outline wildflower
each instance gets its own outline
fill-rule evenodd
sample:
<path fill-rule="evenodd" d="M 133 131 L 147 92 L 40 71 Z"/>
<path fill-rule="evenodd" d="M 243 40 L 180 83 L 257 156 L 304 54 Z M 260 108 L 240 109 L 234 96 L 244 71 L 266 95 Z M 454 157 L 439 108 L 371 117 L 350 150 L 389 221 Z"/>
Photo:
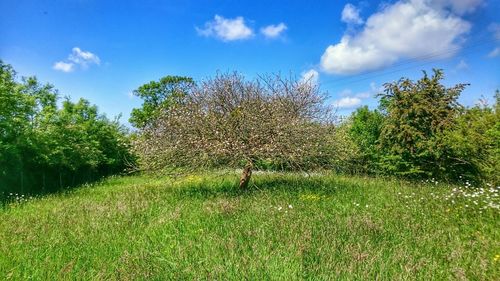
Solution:
<path fill-rule="evenodd" d="M 498 255 L 495 255 L 493 260 L 496 262 L 500 260 L 500 254 L 496 254 Z"/>
<path fill-rule="evenodd" d="M 292 205 L 288 205 L 288 208 L 291 209 L 294 207 Z"/>
<path fill-rule="evenodd" d="M 320 196 L 318 196 L 313 194 L 310 194 L 306 195 L 302 195 L 300 196 L 300 200 L 305 201 L 316 201 L 320 199 Z"/>

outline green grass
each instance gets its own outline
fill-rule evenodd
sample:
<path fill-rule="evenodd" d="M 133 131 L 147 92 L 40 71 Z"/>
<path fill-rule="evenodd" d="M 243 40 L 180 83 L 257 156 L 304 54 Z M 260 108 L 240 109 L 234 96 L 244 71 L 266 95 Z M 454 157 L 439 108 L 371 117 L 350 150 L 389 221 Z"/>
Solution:
<path fill-rule="evenodd" d="M 312 280 L 353 279 L 362 280 L 441 279 L 500 280 L 500 220 L 498 188 L 468 190 L 437 184 L 417 184 L 394 180 L 330 175 L 255 174 L 252 189 L 241 193 L 235 187 L 238 179 L 236 174 L 196 175 L 176 179 L 141 176 L 109 178 L 101 183 L 77 189 L 71 192 L 11 203 L 0 210 L 0 279 L 24 280 L 85 279 L 110 280 L 227 279 L 278 280 L 308 279 Z"/>

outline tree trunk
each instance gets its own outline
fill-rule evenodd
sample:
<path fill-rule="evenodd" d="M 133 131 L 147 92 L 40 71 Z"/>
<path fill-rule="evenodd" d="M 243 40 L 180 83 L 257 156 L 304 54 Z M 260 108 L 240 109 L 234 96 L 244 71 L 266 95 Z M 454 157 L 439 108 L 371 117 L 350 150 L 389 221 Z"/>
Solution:
<path fill-rule="evenodd" d="M 241 176 L 239 185 L 240 189 L 246 189 L 250 180 L 252 173 L 253 164 L 249 162 L 244 168 Z"/>

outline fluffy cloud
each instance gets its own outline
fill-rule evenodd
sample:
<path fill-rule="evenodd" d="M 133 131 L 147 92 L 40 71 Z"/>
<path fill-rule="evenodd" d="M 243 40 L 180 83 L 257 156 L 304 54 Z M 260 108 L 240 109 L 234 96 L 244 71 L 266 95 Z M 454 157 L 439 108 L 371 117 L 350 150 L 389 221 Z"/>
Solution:
<path fill-rule="evenodd" d="M 483 2 L 483 0 L 427 0 L 426 2 L 434 8 L 449 9 L 453 12 L 459 15 L 461 15 L 474 12 Z"/>
<path fill-rule="evenodd" d="M 325 72 L 337 74 L 354 74 L 369 70 L 378 69 L 392 64 L 402 59 L 423 56 L 430 54 L 439 54 L 439 57 L 445 57 L 452 56 L 459 48 L 463 40 L 463 36 L 468 33 L 471 27 L 470 23 L 461 18 L 458 14 L 453 12 L 462 6 L 458 4 L 466 1 L 448 1 L 400 0 L 383 8 L 368 18 L 361 31 L 353 35 L 345 34 L 337 44 L 331 45 L 327 48 L 321 58 L 321 67 Z M 480 1 L 469 0 L 468 2 L 479 6 Z M 467 10 L 471 11 L 472 7 Z"/>
<path fill-rule="evenodd" d="M 247 39 L 253 36 L 254 34 L 253 30 L 245 24 L 245 21 L 243 17 L 237 17 L 233 19 L 227 19 L 219 15 L 215 15 L 214 20 L 206 23 L 205 24 L 204 28 L 200 28 L 196 27 L 198 34 L 208 37 L 215 37 L 220 39 L 224 41 L 231 41 L 238 40 Z"/>
<path fill-rule="evenodd" d="M 319 79 L 319 73 L 315 69 L 311 69 L 307 71 L 306 71 L 301 74 L 301 81 L 308 83 L 317 84 Z"/>
<path fill-rule="evenodd" d="M 73 62 L 73 63 L 81 65 L 82 67 L 86 67 L 91 64 L 94 64 L 98 65 L 100 64 L 100 60 L 98 56 L 88 51 L 83 51 L 79 48 L 75 46 L 72 50 L 72 54 L 69 55 L 68 60 Z"/>
<path fill-rule="evenodd" d="M 59 61 L 53 64 L 53 69 L 56 70 L 61 71 L 66 73 L 74 71 L 77 66 L 79 66 L 84 69 L 88 68 L 91 64 L 100 65 L 100 58 L 96 55 L 88 51 L 83 51 L 78 47 L 74 47 L 71 54 L 68 57 L 66 61 Z"/>
<path fill-rule="evenodd" d="M 343 90 L 340 94 L 341 98 L 336 100 L 332 104 L 333 106 L 340 109 L 343 108 L 352 108 L 357 107 L 362 104 L 363 100 L 373 97 L 378 93 L 383 92 L 384 88 L 383 86 L 378 87 L 374 82 L 370 82 L 370 89 L 366 91 L 357 93 L 353 93 L 350 89 Z"/>
<path fill-rule="evenodd" d="M 352 24 L 362 24 L 363 22 L 359 14 L 359 9 L 358 9 L 353 5 L 349 3 L 344 6 L 343 12 L 342 10 L 341 20 L 347 23 Z"/>
<path fill-rule="evenodd" d="M 261 29 L 261 32 L 265 37 L 270 38 L 275 38 L 277 37 L 288 28 L 287 27 L 284 23 L 280 23 L 277 25 L 269 25 Z"/>
<path fill-rule="evenodd" d="M 465 62 L 466 61 L 462 59 L 457 65 L 456 68 L 456 70 L 464 70 L 468 68 L 468 64 Z"/>
<path fill-rule="evenodd" d="M 68 73 L 73 71 L 74 69 L 74 63 L 69 63 L 62 61 L 61 61 L 54 63 L 53 68 L 55 70 L 56 70 Z"/>
<path fill-rule="evenodd" d="M 493 37 L 497 40 L 500 40 L 500 24 L 498 23 L 493 23 L 491 24 L 490 24 L 488 29 L 493 33 Z M 500 47 L 495 47 L 488 55 L 488 57 L 492 58 L 500 55 Z"/>
<path fill-rule="evenodd" d="M 492 32 L 494 37 L 496 40 L 500 40 L 500 24 L 498 23 L 493 23 L 491 24 L 490 24 L 488 29 Z"/>
<path fill-rule="evenodd" d="M 362 102 L 361 98 L 355 97 L 344 97 L 342 98 L 337 100 L 333 102 L 333 106 L 337 108 L 351 108 L 359 106 Z"/>
<path fill-rule="evenodd" d="M 497 47 L 491 51 L 488 55 L 488 57 L 492 58 L 496 57 L 500 55 L 500 47 Z"/>

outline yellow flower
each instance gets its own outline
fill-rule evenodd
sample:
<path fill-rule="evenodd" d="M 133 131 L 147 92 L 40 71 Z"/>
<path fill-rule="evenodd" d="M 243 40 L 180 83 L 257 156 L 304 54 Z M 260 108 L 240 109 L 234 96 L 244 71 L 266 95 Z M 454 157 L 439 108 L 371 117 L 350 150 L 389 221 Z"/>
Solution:
<path fill-rule="evenodd" d="M 500 254 L 499 254 L 495 255 L 495 256 L 493 260 L 496 262 L 500 260 Z"/>

